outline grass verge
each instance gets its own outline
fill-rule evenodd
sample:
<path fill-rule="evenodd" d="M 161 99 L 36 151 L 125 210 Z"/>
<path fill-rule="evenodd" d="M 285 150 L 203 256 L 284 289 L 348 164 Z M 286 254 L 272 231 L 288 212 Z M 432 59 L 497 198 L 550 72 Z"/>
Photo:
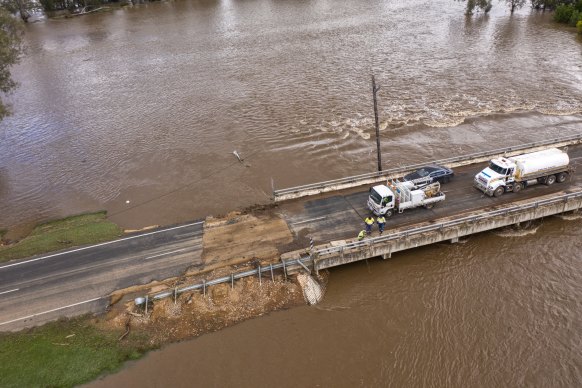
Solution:
<path fill-rule="evenodd" d="M 28 257 L 39 254 L 56 251 L 80 245 L 93 244 L 114 239 L 122 235 L 122 230 L 120 227 L 106 219 L 106 211 L 72 216 L 64 219 L 53 221 L 41 224 L 35 227 L 31 234 L 18 242 L 7 246 L 0 247 L 0 262 Z M 0 239 L 3 234 L 0 230 Z"/>
<path fill-rule="evenodd" d="M 16 333 L 8 333 L 0 334 L 0 374 L 2 387 L 69 387 L 90 381 L 102 374 L 117 371 L 125 361 L 139 358 L 153 347 L 149 345 L 149 338 L 143 333 L 132 333 L 123 340 L 119 341 L 122 331 L 103 330 L 96 327 L 87 316 L 71 319 L 64 319 L 35 328 Z"/>

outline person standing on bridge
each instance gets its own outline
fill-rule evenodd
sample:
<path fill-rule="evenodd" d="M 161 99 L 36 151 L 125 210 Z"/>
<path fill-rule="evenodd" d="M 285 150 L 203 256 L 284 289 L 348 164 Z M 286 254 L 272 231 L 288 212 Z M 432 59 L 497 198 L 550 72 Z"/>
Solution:
<path fill-rule="evenodd" d="M 386 221 L 385 217 L 381 215 L 381 216 L 378 217 L 377 220 L 379 232 L 380 235 L 384 234 L 383 233 Z"/>
<path fill-rule="evenodd" d="M 363 240 L 366 234 L 366 231 L 365 230 L 361 230 L 358 235 L 358 241 L 359 241 Z"/>
<path fill-rule="evenodd" d="M 365 226 L 366 234 L 370 235 L 372 230 L 372 227 L 374 223 L 374 218 L 369 216 L 365 218 L 364 223 L 365 221 Z"/>

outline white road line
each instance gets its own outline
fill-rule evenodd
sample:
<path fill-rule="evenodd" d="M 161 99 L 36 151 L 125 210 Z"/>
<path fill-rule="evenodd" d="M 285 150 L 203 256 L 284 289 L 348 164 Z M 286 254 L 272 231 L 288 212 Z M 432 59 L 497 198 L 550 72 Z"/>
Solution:
<path fill-rule="evenodd" d="M 2 294 L 4 294 L 17 291 L 20 289 L 18 288 L 16 289 L 14 289 L 6 291 L 0 292 L 0 296 Z"/>
<path fill-rule="evenodd" d="M 327 218 L 326 216 L 321 216 L 323 217 L 319 217 L 302 221 L 298 222 L 292 223 L 293 225 L 297 225 L 310 222 L 321 220 Z"/>
<path fill-rule="evenodd" d="M 204 221 L 188 224 L 166 229 L 157 231 L 135 236 L 133 236 L 116 240 L 102 243 L 72 250 L 58 253 L 38 258 L 25 261 L 21 261 L 16 263 L 0 266 L 0 270 L 6 268 L 26 264 L 32 262 L 54 257 L 66 254 L 85 250 L 101 246 L 112 244 L 119 242 L 133 239 L 147 236 L 168 231 L 178 229 L 203 223 Z"/>
<path fill-rule="evenodd" d="M 4 322 L 0 323 L 0 327 L 2 325 L 8 324 L 19 321 L 35 317 L 41 315 L 57 311 L 71 307 L 77 306 L 83 304 L 92 302 L 101 299 L 101 297 L 100 297 L 88 300 L 61 307 L 46 311 L 19 318 Z"/>
<path fill-rule="evenodd" d="M 143 260 L 148 260 L 154 258 L 166 255 L 183 251 L 184 251 L 188 248 L 184 248 L 184 249 L 177 250 L 169 252 L 167 252 L 152 256 L 148 257 L 147 257 Z"/>

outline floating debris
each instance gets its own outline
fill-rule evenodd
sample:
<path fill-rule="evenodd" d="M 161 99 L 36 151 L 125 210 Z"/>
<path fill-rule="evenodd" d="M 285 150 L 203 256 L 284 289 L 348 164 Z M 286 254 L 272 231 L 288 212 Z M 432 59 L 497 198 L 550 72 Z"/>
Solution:
<path fill-rule="evenodd" d="M 236 156 L 239 161 L 240 162 L 242 163 L 244 159 L 241 158 L 241 157 L 235 149 L 233 152 L 233 154 Z"/>

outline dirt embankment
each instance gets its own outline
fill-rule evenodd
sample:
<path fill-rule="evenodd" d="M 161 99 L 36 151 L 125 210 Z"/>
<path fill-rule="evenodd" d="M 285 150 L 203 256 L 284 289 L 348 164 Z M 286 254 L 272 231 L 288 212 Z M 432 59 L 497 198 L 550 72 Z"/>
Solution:
<path fill-rule="evenodd" d="M 228 283 L 209 287 L 206 295 L 197 291 L 180 295 L 175 299 L 170 297 L 156 302 L 150 308 L 146 315 L 144 309 L 135 307 L 131 301 L 114 306 L 104 319 L 96 322 L 99 327 L 115 330 L 121 330 L 126 328 L 129 321 L 130 331 L 136 334 L 144 334 L 149 337 L 150 345 L 157 346 L 167 343 L 198 336 L 205 333 L 216 331 L 247 319 L 260 316 L 269 312 L 304 304 L 303 294 L 299 285 L 293 281 L 287 281 L 277 277 L 274 282 L 269 279 L 263 279 L 260 285 L 258 278 L 245 278 L 235 282 L 234 289 Z"/>
<path fill-rule="evenodd" d="M 187 292 L 160 300 L 148 306 L 147 314 L 143 307 L 136 307 L 133 301 L 135 297 L 193 284 L 247 270 L 279 261 L 281 252 L 295 240 L 285 221 L 268 211 L 251 214 L 231 213 L 221 218 L 206 219 L 203 240 L 202 267 L 191 268 L 184 276 L 140 287 L 134 287 L 116 292 L 111 298 L 111 309 L 104 318 L 95 321 L 99 327 L 114 330 L 129 331 L 128 335 L 147 335 L 151 346 L 157 346 L 215 331 L 253 317 L 257 317 L 270 312 L 305 304 L 306 300 L 302 287 L 295 277 L 286 279 L 282 273 L 266 274 L 260 279 L 256 276 L 236 280 L 233 285 L 226 283 L 208 287 L 205 293 L 201 291 Z M 326 283 L 327 275 L 318 279 L 322 283 Z"/>

